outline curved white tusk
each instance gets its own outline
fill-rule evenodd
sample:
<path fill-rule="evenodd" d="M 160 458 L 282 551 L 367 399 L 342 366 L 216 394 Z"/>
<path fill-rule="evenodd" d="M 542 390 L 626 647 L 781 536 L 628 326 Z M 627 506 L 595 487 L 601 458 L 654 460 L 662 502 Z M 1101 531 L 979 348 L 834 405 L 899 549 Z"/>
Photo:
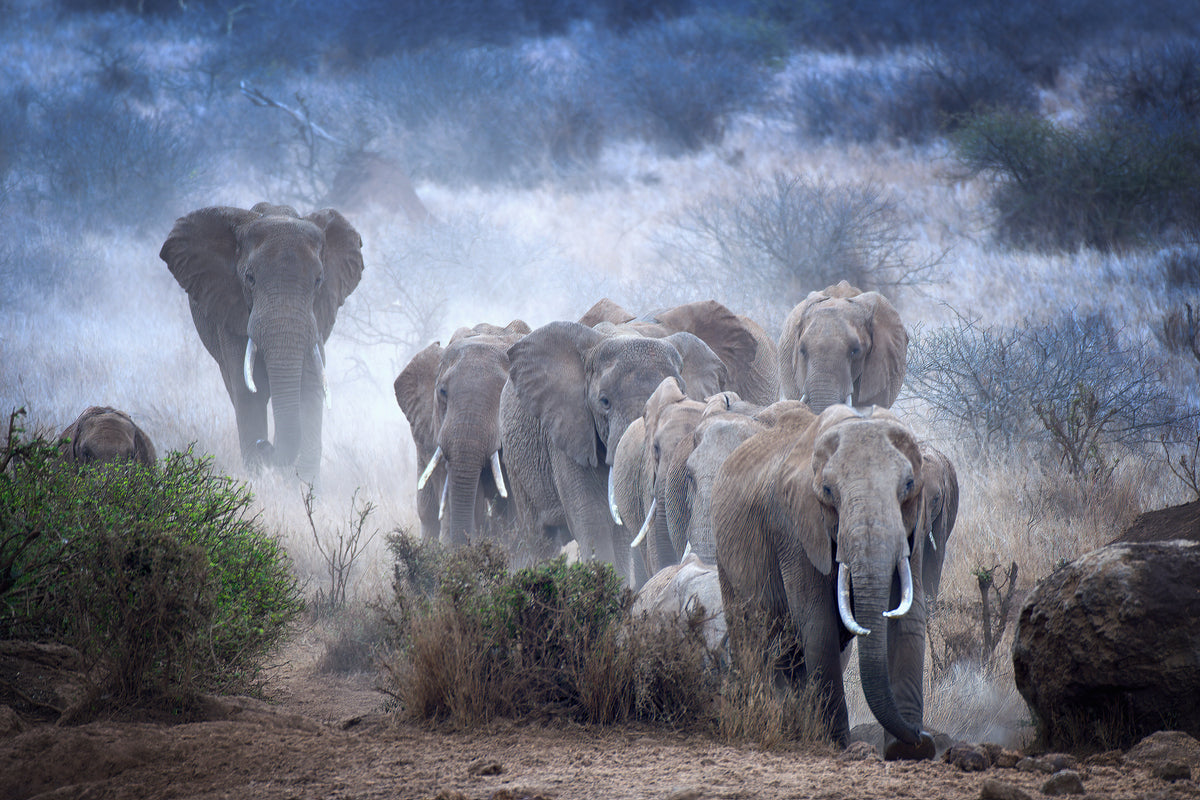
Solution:
<path fill-rule="evenodd" d="M 252 338 L 248 338 L 244 360 L 243 371 L 244 382 L 251 393 L 257 393 L 257 389 L 253 377 L 253 372 L 255 360 L 257 353 L 257 347 Z"/>
<path fill-rule="evenodd" d="M 614 522 L 618 525 L 624 525 L 623 521 L 617 506 L 615 496 L 615 489 L 612 469 L 610 467 L 608 478 L 608 498 L 610 513 Z"/>
<path fill-rule="evenodd" d="M 843 625 L 853 634 L 857 636 L 864 636 L 869 634 L 870 630 L 862 627 L 856 621 L 850 606 L 850 579 L 849 572 L 844 563 L 838 562 L 837 590 L 838 610 Z"/>
<path fill-rule="evenodd" d="M 934 536 L 933 529 L 932 525 L 928 533 L 928 537 L 932 547 L 936 552 L 937 548 L 937 544 Z"/>
<path fill-rule="evenodd" d="M 849 406 L 853 408 L 852 401 L 852 394 L 848 394 L 844 400 L 843 404 Z"/>
<path fill-rule="evenodd" d="M 890 619 L 904 616 L 911 608 L 913 601 L 913 585 L 909 558 L 905 557 L 901 561 L 899 566 L 901 590 L 901 597 L 899 606 L 892 611 L 884 612 L 883 616 Z"/>
<path fill-rule="evenodd" d="M 630 545 L 631 549 L 637 548 L 645 538 L 652 525 L 655 515 L 657 499 L 654 497 L 645 519 L 637 535 Z"/>
<path fill-rule="evenodd" d="M 685 549 L 681 558 L 681 561 L 686 560 L 692 551 L 692 546 L 689 540 L 685 547 Z"/>
<path fill-rule="evenodd" d="M 332 409 L 330 391 L 326 375 L 324 361 L 320 352 L 320 348 L 318 344 L 314 344 L 313 351 L 314 360 L 319 372 L 324 397 L 325 409 Z"/>
<path fill-rule="evenodd" d="M 441 461 L 443 456 L 440 446 L 438 446 L 435 451 L 428 464 L 418 479 L 417 490 L 421 491 Z"/>
<path fill-rule="evenodd" d="M 499 451 L 497 450 L 493 452 L 491 459 L 491 470 L 499 493 L 502 498 L 508 498 L 507 489 L 503 479 Z"/>
<path fill-rule="evenodd" d="M 445 479 L 440 499 L 438 517 L 439 521 L 443 521 L 448 492 L 449 475 Z"/>

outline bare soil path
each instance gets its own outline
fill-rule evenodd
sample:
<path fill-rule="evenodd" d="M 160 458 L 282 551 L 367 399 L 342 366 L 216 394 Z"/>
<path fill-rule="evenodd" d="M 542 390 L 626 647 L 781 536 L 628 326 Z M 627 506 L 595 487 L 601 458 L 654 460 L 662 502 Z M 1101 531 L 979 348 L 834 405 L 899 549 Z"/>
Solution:
<path fill-rule="evenodd" d="M 943 762 L 894 763 L 852 758 L 828 748 L 788 749 L 766 752 L 752 746 L 732 746 L 704 735 L 675 733 L 645 726 L 596 727 L 554 722 L 542 726 L 501 722 L 473 732 L 456 732 L 398 722 L 382 712 L 382 695 L 373 690 L 374 676 L 333 677 L 314 673 L 318 643 L 300 638 L 289 647 L 287 665 L 278 672 L 277 699 L 270 703 L 240 698 L 213 699 L 206 721 L 181 724 L 100 721 L 74 727 L 29 725 L 0 739 L 0 798 L 74 798 L 128 800 L 155 798 L 259 798 L 289 800 L 316 798 L 418 798 L 512 800 L 519 798 L 673 798 L 821 798 L 825 800 L 872 798 L 979 798 L 986 780 L 1000 780 L 1038 799 L 1048 775 L 994 767 L 970 773 Z M 1080 767 L 1086 796 L 1099 798 L 1198 798 L 1200 791 L 1195 780 L 1156 777 L 1154 767 L 1116 756 Z M 1200 758 L 1194 749 L 1180 748 L 1169 757 L 1189 763 L 1192 775 L 1200 778 Z"/>

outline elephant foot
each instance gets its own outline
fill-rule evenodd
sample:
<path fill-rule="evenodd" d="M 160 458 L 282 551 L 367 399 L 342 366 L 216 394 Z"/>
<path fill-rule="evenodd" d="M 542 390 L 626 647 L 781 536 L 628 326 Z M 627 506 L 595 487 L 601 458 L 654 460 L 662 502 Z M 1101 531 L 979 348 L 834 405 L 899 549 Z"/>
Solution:
<path fill-rule="evenodd" d="M 884 751 L 884 759 L 888 761 L 895 760 L 930 760 L 936 757 L 936 747 L 932 735 L 922 730 L 917 744 L 911 745 L 889 736 Z"/>

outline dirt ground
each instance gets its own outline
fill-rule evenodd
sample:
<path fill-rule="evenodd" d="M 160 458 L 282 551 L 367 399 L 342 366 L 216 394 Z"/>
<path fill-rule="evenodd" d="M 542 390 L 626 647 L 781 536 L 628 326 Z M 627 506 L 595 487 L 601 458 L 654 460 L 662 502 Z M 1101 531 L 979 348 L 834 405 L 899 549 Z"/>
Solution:
<path fill-rule="evenodd" d="M 285 665 L 275 676 L 277 699 L 269 703 L 243 698 L 213 698 L 201 721 L 182 724 L 101 721 L 70 727 L 16 721 L 10 709 L 0 717 L 0 799 L 59 798 L 142 800 L 149 798 L 367 798 L 514 799 L 705 798 L 973 798 L 1004 795 L 983 794 L 986 781 L 990 792 L 1018 788 L 1032 798 L 1040 798 L 1049 774 L 994 766 L 971 773 L 947 762 L 883 763 L 859 750 L 799 749 L 764 752 L 753 746 L 731 746 L 699 734 L 678 734 L 643 726 L 604 728 L 573 724 L 526 725 L 502 722 L 468 734 L 397 722 L 381 710 L 382 695 L 372 689 L 374 676 L 334 677 L 314 673 L 319 643 L 301 640 L 290 645 Z M 1086 796 L 1097 798 L 1200 798 L 1197 780 L 1177 777 L 1180 764 L 1200 779 L 1200 741 L 1176 734 L 1162 737 L 1139 761 L 1133 752 L 1086 760 L 1078 769 Z"/>

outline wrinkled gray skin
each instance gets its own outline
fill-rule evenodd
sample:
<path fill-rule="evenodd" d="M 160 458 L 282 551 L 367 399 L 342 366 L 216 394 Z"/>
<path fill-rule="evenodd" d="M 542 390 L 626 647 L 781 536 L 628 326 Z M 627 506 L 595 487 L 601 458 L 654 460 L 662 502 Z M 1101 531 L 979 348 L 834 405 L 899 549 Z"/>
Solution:
<path fill-rule="evenodd" d="M 844 280 L 837 285 L 812 293 L 792 310 L 784 324 L 778 347 L 781 380 L 784 398 L 803 400 L 816 414 L 837 403 L 847 403 L 856 407 L 875 405 L 886 408 L 893 404 L 901 388 L 905 374 L 908 337 L 898 313 L 889 301 L 877 292 L 861 292 Z"/>
<path fill-rule="evenodd" d="M 510 372 L 501 397 L 501 434 L 508 474 L 520 524 L 528 531 L 561 541 L 571 536 L 578 541 L 581 559 L 597 558 L 613 563 L 623 578 L 633 580 L 628 529 L 614 522 L 608 499 L 608 476 L 618 442 L 630 423 L 642 415 L 647 399 L 665 378 L 675 378 L 691 392 L 716 393 L 727 376 L 723 365 L 713 352 L 692 334 L 678 333 L 661 339 L 602 333 L 579 323 L 559 321 L 537 329 L 509 348 Z M 690 376 L 685 385 L 682 375 L 685 370 Z"/>
<path fill-rule="evenodd" d="M 776 631 L 795 629 L 802 666 L 788 677 L 814 680 L 826 700 L 825 711 L 834 740 L 844 746 L 848 740 L 848 718 L 842 681 L 842 656 L 852 640 L 851 625 L 870 630 L 858 638 L 860 676 L 868 706 L 885 730 L 885 758 L 931 758 L 934 753 L 933 740 L 923 729 L 923 680 L 927 609 L 936 596 L 943 559 L 957 510 L 957 480 L 951 465 L 939 452 L 919 448 L 913 434 L 892 413 L 876 408 L 864 416 L 840 404 L 827 410 L 817 419 L 802 409 L 782 415 L 775 426 L 752 437 L 731 454 L 721 469 L 712 497 L 718 568 L 732 642 L 736 647 L 748 614 L 767 617 Z M 906 558 L 911 565 L 912 603 L 906 614 L 884 618 L 884 612 L 901 607 L 900 577 Z M 851 594 L 849 616 L 839 614 L 837 589 L 840 564 L 848 571 Z"/>
<path fill-rule="evenodd" d="M 324 385 L 324 345 L 334 325 L 338 308 L 358 284 L 362 274 L 361 237 L 339 212 L 326 208 L 301 217 L 290 207 L 260 203 L 250 210 L 228 207 L 205 207 L 178 219 L 159 252 L 172 274 L 187 293 L 194 323 L 202 342 L 217 363 L 235 411 L 243 460 L 250 469 L 268 465 L 294 471 L 303 481 L 316 482 L 320 465 L 322 416 L 326 395 Z M 268 441 L 267 400 L 273 408 L 275 443 Z M 257 348 L 252 362 L 246 370 L 249 339 Z"/>
<path fill-rule="evenodd" d="M 767 427 L 774 412 L 766 412 L 763 407 L 742 401 L 733 393 L 724 393 L 711 398 L 690 437 L 684 437 L 667 456 L 668 462 L 664 469 L 665 477 L 659 495 L 664 508 L 668 536 L 674 550 L 680 557 L 688 546 L 706 564 L 716 564 L 716 544 L 712 529 L 711 508 L 712 488 L 722 462 L 744 441 Z M 775 404 L 772 409 L 781 409 L 781 404 Z"/>
<path fill-rule="evenodd" d="M 157 460 L 156 450 L 150 438 L 127 414 L 114 408 L 93 406 L 88 408 L 72 423 L 59 434 L 59 439 L 69 439 L 69 444 L 63 451 L 63 457 L 80 464 L 95 464 L 126 460 L 153 467 Z"/>
<path fill-rule="evenodd" d="M 618 445 L 613 461 L 612 474 L 617 505 L 626 528 L 635 538 L 643 525 L 648 525 L 647 534 L 633 555 L 635 571 L 634 589 L 665 566 L 678 563 L 682 554 L 682 547 L 677 552 L 668 538 L 664 498 L 667 458 L 684 438 L 690 438 L 706 404 L 687 397 L 673 378 L 663 380 L 646 403 L 644 414 L 627 428 Z M 644 566 L 645 578 L 638 568 L 639 558 Z"/>
<path fill-rule="evenodd" d="M 508 376 L 508 348 L 530 330 L 525 323 L 517 319 L 505 328 L 485 324 L 457 331 L 446 349 L 436 342 L 416 355 L 393 382 L 398 404 L 409 421 L 418 455 L 418 469 L 423 471 L 440 449 L 439 463 L 418 492 L 418 507 L 424 539 L 440 538 L 445 544 L 459 545 L 475 540 L 486 519 L 489 503 L 496 515 L 505 516 L 508 506 L 507 498 L 501 495 L 492 470 L 492 456 L 500 453 L 499 406 L 501 392 Z M 439 513 L 443 491 L 445 495 L 445 518 L 441 519 Z"/>
<path fill-rule="evenodd" d="M 580 323 L 593 327 L 605 322 L 651 337 L 659 338 L 678 332 L 688 332 L 698 337 L 722 360 L 728 372 L 727 388 L 749 402 L 767 406 L 780 398 L 779 362 L 776 344 L 757 323 L 745 316 L 737 315 L 721 304 L 712 300 L 695 302 L 657 311 L 639 318 L 606 298 L 598 302 L 580 319 Z M 688 394 L 695 399 L 705 399 L 689 388 Z"/>

